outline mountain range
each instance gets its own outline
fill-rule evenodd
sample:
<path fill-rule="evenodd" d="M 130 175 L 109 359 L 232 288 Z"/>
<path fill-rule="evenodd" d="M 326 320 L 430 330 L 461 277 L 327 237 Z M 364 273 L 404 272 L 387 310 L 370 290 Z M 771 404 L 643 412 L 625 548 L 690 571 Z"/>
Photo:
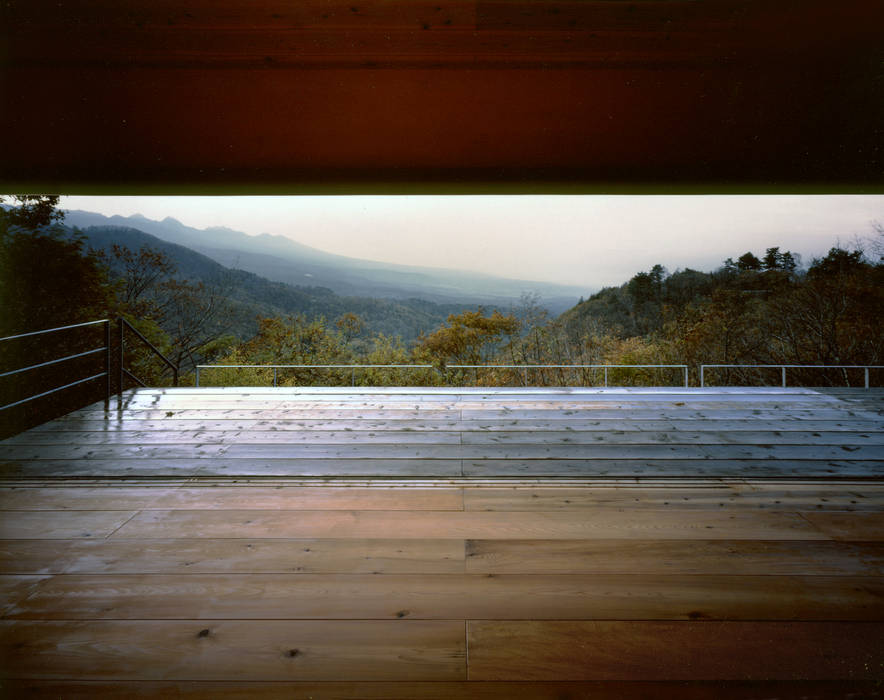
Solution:
<path fill-rule="evenodd" d="M 167 242 L 187 247 L 229 268 L 250 272 L 273 281 L 296 286 L 324 287 L 340 295 L 403 300 L 416 298 L 443 304 L 481 305 L 505 309 L 516 303 L 523 294 L 537 295 L 542 306 L 555 315 L 572 307 L 589 289 L 544 282 L 508 279 L 484 274 L 439 268 L 411 266 L 365 260 L 329 253 L 297 242 L 287 237 L 267 234 L 251 235 L 225 227 L 199 229 L 190 227 L 171 217 L 158 221 L 136 214 L 128 217 L 110 216 L 78 210 L 65 211 L 65 224 L 81 228 L 114 226 L 140 230 Z"/>

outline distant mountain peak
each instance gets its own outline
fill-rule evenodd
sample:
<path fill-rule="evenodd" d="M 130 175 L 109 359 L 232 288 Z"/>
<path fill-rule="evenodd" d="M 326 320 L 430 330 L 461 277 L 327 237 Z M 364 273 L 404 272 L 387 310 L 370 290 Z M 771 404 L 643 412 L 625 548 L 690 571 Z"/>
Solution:
<path fill-rule="evenodd" d="M 170 216 L 166 216 L 162 221 L 162 223 L 167 224 L 174 225 L 178 227 L 184 227 L 184 224 L 180 221 Z"/>

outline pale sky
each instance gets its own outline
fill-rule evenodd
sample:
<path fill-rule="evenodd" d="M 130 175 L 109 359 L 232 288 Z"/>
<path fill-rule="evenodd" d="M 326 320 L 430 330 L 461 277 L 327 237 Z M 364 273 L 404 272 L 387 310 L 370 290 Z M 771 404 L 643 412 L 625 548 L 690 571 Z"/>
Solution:
<path fill-rule="evenodd" d="M 709 271 L 749 250 L 760 256 L 772 245 L 800 254 L 806 263 L 838 243 L 848 246 L 857 238 L 873 236 L 872 222 L 884 222 L 884 195 L 827 195 L 710 195 L 688 196 L 642 195 L 592 195 L 392 196 L 226 196 L 62 197 L 61 207 L 126 216 L 137 213 L 158 221 L 169 215 L 194 228 L 224 226 L 253 235 L 268 233 L 287 236 L 304 244 L 330 252 L 370 260 L 478 271 L 505 277 L 573 284 L 592 289 L 621 283 L 659 262 L 671 271 L 687 267 Z"/>

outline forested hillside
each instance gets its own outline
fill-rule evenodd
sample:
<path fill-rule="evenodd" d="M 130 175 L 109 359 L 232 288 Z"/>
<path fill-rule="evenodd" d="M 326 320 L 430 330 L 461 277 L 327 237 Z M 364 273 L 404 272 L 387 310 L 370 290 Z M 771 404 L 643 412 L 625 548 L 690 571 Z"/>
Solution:
<path fill-rule="evenodd" d="M 735 261 L 729 258 L 716 270 L 708 273 L 687 269 L 670 274 L 659 265 L 638 274 L 618 288 L 605 288 L 558 318 L 558 332 L 584 349 L 599 345 L 634 349 L 620 356 L 656 357 L 691 364 L 838 364 L 843 365 L 882 364 L 884 351 L 884 266 L 881 255 L 882 234 L 879 229 L 877 236 L 850 248 L 832 247 L 826 256 L 811 261 L 803 270 L 796 255 L 772 246 L 760 257 L 748 251 Z M 759 373 L 731 372 L 737 377 L 749 378 Z M 817 381 L 827 383 L 826 376 L 816 372 Z"/>
<path fill-rule="evenodd" d="M 97 226 L 81 230 L 85 246 L 102 252 L 112 278 L 121 279 L 147 272 L 136 267 L 154 268 L 158 275 L 159 288 L 144 290 L 147 294 L 162 290 L 162 281 L 172 277 L 203 285 L 203 291 L 225 299 L 225 311 L 216 324 L 218 329 L 241 340 L 247 340 L 258 331 L 258 318 L 290 314 L 302 315 L 311 320 L 322 318 L 333 322 L 345 313 L 356 314 L 363 320 L 358 337 L 366 339 L 377 333 L 401 337 L 406 342 L 411 342 L 421 333 L 433 329 L 451 313 L 461 310 L 463 304 L 440 304 L 420 299 L 386 299 L 366 297 L 342 296 L 327 288 L 316 286 L 295 286 L 269 280 L 244 270 L 227 268 L 208 257 L 189 248 L 162 240 L 150 234 L 132 228 L 113 226 Z M 135 254 L 134 260 L 124 261 L 125 253 L 114 255 L 114 245 L 120 250 Z M 137 255 L 141 250 L 149 250 L 156 254 L 153 260 Z M 68 229 L 68 237 L 75 233 Z"/>

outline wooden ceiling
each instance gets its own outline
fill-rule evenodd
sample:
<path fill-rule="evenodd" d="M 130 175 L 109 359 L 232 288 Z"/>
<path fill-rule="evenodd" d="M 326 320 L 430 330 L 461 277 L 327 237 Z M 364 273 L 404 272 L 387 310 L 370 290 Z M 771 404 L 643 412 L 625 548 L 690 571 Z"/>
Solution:
<path fill-rule="evenodd" d="M 884 119 L 884 3 L 867 0 L 369 0 L 6 0 L 2 12 L 2 80 L 0 185 L 69 191 L 341 192 L 742 191 L 884 191 L 884 155 L 881 151 Z"/>

